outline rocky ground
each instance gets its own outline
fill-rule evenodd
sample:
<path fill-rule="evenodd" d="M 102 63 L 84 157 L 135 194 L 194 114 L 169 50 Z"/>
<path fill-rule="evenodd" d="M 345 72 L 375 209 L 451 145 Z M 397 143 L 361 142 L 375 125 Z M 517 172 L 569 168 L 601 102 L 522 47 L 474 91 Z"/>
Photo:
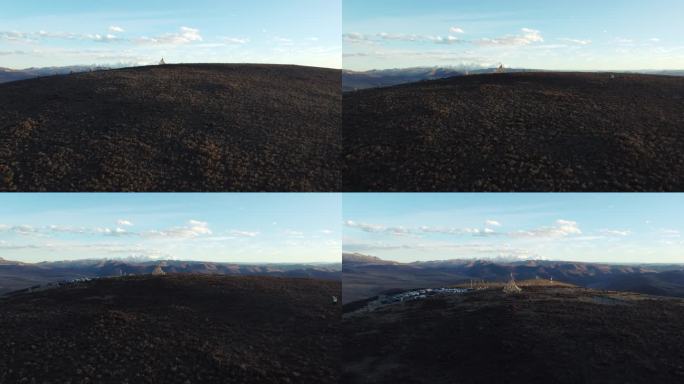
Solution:
<path fill-rule="evenodd" d="M 339 70 L 292 66 L 264 65 L 192 64 L 142 67 L 39 78 L 0 85 L 0 191 L 333 191 L 340 190 L 341 112 L 341 74 Z"/>
<path fill-rule="evenodd" d="M 646 75 L 594 73 L 513 73 L 468 76 L 345 93 L 343 97 L 344 191 L 679 191 L 684 189 L 684 129 L 684 78 Z"/>
<path fill-rule="evenodd" d="M 434 297 L 423 300 L 384 306 L 369 313 L 355 307 L 343 317 L 343 382 L 348 383 L 526 383 L 675 383 L 684 381 L 684 300 L 615 292 L 599 291 L 559 285 L 528 285 L 523 282 L 518 284 L 524 290 L 519 294 L 505 295 L 499 287 L 460 295 Z"/>
<path fill-rule="evenodd" d="M 339 382 L 339 360 L 341 352 L 340 307 L 332 304 L 331 296 L 340 296 L 340 282 L 262 277 L 231 277 L 188 275 L 166 275 L 95 280 L 80 285 L 0 299 L 0 383 L 333 383 Z"/>

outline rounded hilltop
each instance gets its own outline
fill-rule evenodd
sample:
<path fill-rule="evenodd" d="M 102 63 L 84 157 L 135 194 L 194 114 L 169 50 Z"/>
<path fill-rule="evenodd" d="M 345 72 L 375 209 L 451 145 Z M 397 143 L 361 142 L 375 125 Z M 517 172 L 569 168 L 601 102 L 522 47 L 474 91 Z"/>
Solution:
<path fill-rule="evenodd" d="M 343 317 L 343 382 L 353 384 L 372 383 L 376 384 L 401 382 L 438 384 L 458 382 L 463 384 L 488 382 L 523 383 L 615 383 L 680 382 L 684 377 L 684 325 L 679 320 L 684 314 L 684 300 L 629 293 L 592 290 L 555 282 L 531 281 L 515 282 L 523 290 L 511 294 L 504 292 L 505 283 L 493 284 L 486 288 L 471 289 L 464 293 L 443 294 L 379 305 L 367 300 L 346 305 Z"/>
<path fill-rule="evenodd" d="M 47 290 L 4 298 L 0 303 L 0 383 L 40 382 L 107 383 L 111 382 L 218 383 L 335 383 L 339 382 L 340 328 L 340 306 L 331 305 L 331 297 L 340 295 L 340 282 L 270 277 L 237 277 L 169 274 L 164 276 L 145 275 L 94 280 Z"/>
<path fill-rule="evenodd" d="M 0 190 L 39 191 L 339 191 L 340 175 L 340 70 L 285 65 L 235 64 L 168 64 L 47 77 L 0 84 Z"/>
<path fill-rule="evenodd" d="M 681 128 L 684 124 L 684 77 L 626 74 L 529 72 L 472 75 L 350 92 L 343 94 L 344 183 L 343 189 L 347 191 L 599 191 L 678 191 L 684 189 L 684 163 L 680 151 L 684 144 Z"/>

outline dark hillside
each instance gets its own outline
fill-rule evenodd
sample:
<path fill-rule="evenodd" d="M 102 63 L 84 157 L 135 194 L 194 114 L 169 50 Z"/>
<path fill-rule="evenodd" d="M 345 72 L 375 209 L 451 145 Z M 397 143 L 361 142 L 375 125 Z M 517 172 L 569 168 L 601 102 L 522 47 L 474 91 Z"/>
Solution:
<path fill-rule="evenodd" d="M 340 336 L 340 306 L 333 305 L 331 297 L 340 295 L 340 282 L 260 277 L 232 277 L 193 275 L 171 275 L 154 277 L 144 276 L 96 280 L 38 292 L 0 299 L 0 383 L 332 383 L 339 382 Z"/>
<path fill-rule="evenodd" d="M 500 288 L 466 293 L 459 295 L 430 297 L 426 299 L 388 305 L 371 310 L 354 310 L 343 315 L 343 382 L 348 383 L 408 383 L 412 384 L 471 383 L 568 383 L 678 383 L 684 380 L 684 301 L 626 293 L 619 293 L 578 288 L 566 285 L 548 286 L 528 286 L 523 281 L 521 294 L 505 295 Z"/>
<path fill-rule="evenodd" d="M 344 189 L 350 191 L 679 191 L 684 190 L 684 78 L 633 74 L 585 73 L 513 73 L 467 76 L 345 93 L 343 97 Z"/>
<path fill-rule="evenodd" d="M 195 64 L 142 67 L 50 77 L 0 84 L 0 190 L 37 191 L 331 191 L 340 189 L 340 95 L 341 83 L 339 70 L 292 66 L 262 65 Z"/>

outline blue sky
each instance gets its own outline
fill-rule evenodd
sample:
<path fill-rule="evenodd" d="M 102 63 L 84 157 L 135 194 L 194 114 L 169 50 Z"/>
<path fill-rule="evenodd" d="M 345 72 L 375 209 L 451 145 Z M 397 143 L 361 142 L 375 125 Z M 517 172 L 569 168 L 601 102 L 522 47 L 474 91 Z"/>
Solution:
<path fill-rule="evenodd" d="M 259 0 L 241 1 L 207 0 L 184 1 L 174 0 L 105 0 L 97 1 L 73 0 L 55 1 L 33 0 L 0 0 L 0 67 L 18 68 L 91 64 L 156 64 L 162 56 L 169 62 L 241 62 L 282 63 L 339 68 L 341 64 L 341 2 L 332 0 Z"/>
<path fill-rule="evenodd" d="M 104 258 L 147 257 L 151 258 L 252 263 L 325 262 L 341 262 L 341 196 L 337 194 L 242 194 L 0 194 L 0 258 L 28 262 Z"/>
<path fill-rule="evenodd" d="M 344 213 L 343 248 L 344 252 L 357 252 L 403 262 L 471 258 L 539 259 L 618 263 L 684 263 L 684 194 L 422 194 L 345 194 L 343 198 Z"/>
<path fill-rule="evenodd" d="M 684 25 L 681 21 L 684 10 L 684 3 L 680 0 L 583 0 L 565 1 L 531 0 L 343 0 L 344 69 L 360 70 L 422 66 L 449 66 L 489 67 L 501 64 L 510 67 L 561 70 L 628 70 L 651 69 L 684 69 Z"/>

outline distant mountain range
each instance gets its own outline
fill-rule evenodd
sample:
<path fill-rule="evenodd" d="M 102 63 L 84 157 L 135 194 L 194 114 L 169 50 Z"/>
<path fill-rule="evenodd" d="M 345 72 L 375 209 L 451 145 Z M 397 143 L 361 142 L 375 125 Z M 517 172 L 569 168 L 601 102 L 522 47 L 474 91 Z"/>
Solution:
<path fill-rule="evenodd" d="M 40 77 L 58 75 L 63 75 L 73 73 L 77 73 L 112 69 L 120 67 L 102 66 L 96 66 L 92 65 L 90 66 L 76 66 L 56 67 L 30 68 L 17 70 L 0 67 L 0 83 L 4 83 L 14 81 L 30 79 Z"/>
<path fill-rule="evenodd" d="M 92 278 L 150 274 L 157 266 L 161 266 L 163 271 L 167 273 L 233 275 L 241 275 L 246 276 L 257 275 L 283 277 L 297 277 L 314 278 L 326 280 L 339 280 L 341 276 L 341 264 L 256 264 L 252 265 L 232 263 L 202 262 L 195 261 L 127 259 L 123 260 L 86 260 L 28 263 L 0 259 L 0 295 L 17 290 L 52 282 L 67 281 L 82 278 Z"/>
<path fill-rule="evenodd" d="M 412 68 L 391 69 L 362 71 L 351 71 L 347 70 L 343 71 L 342 77 L 343 91 L 346 92 L 365 89 L 391 86 L 423 81 L 470 75 L 497 73 L 497 68 L 469 69 L 462 67 L 414 67 Z M 676 76 L 684 76 L 684 70 L 663 70 L 661 71 L 633 71 L 629 73 L 637 73 Z M 506 68 L 505 71 L 509 73 L 524 72 L 546 72 L 542 70 Z"/>
<path fill-rule="evenodd" d="M 660 265 L 656 264 L 622 265 L 557 261 L 525 261 L 455 260 L 403 263 L 383 260 L 379 258 L 360 254 L 343 254 L 343 301 L 346 303 L 370 297 L 386 290 L 437 287 L 466 282 L 470 280 L 506 281 L 511 273 L 519 280 L 536 279 L 549 279 L 595 289 L 626 291 L 665 296 L 684 297 L 684 265 Z"/>

